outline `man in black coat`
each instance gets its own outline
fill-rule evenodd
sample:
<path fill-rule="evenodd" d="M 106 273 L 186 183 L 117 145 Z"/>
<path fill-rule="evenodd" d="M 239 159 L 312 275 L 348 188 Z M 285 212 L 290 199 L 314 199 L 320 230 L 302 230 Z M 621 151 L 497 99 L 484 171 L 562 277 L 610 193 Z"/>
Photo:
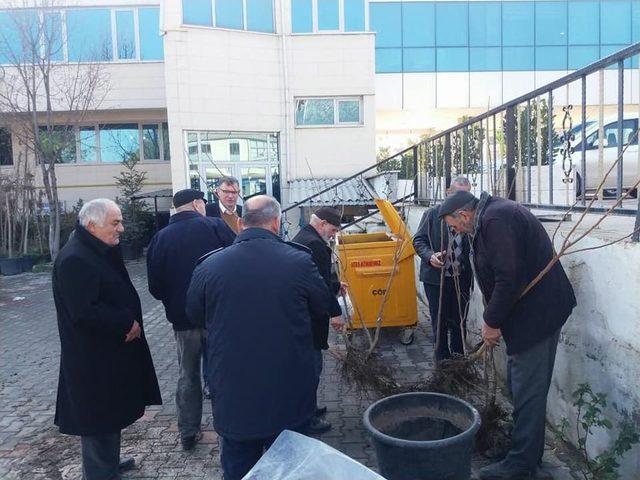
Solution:
<path fill-rule="evenodd" d="M 414 248 L 421 260 L 420 273 L 419 277 L 423 284 L 428 301 L 435 344 L 435 359 L 437 363 L 452 356 L 450 354 L 464 354 L 464 346 L 466 314 L 472 283 L 472 271 L 469 259 L 470 244 L 468 236 L 464 234 L 449 235 L 449 229 L 440 216 L 440 204 L 425 211 L 413 240 Z M 451 181 L 449 195 L 459 191 L 469 191 L 471 186 L 467 177 L 458 177 Z M 441 294 L 441 276 L 444 280 L 442 288 L 442 303 L 440 298 Z"/>
<path fill-rule="evenodd" d="M 322 350 L 328 349 L 328 336 L 330 320 L 335 329 L 342 328 L 342 311 L 336 297 L 340 293 L 344 293 L 347 284 L 341 284 L 332 273 L 332 249 L 326 244 L 333 238 L 340 229 L 341 214 L 334 208 L 324 206 L 311 215 L 310 223 L 302 228 L 293 239 L 293 242 L 303 245 L 311 250 L 312 258 L 331 294 L 330 311 L 324 317 L 312 318 L 313 339 L 316 359 L 316 377 L 318 387 L 323 366 Z M 308 428 L 308 433 L 317 434 L 328 431 L 331 427 L 330 423 L 321 418 L 326 412 L 326 407 L 316 407 L 316 414 Z"/>
<path fill-rule="evenodd" d="M 455 231 L 472 235 L 472 250 L 476 277 L 486 302 L 482 335 L 487 344 L 496 345 L 502 335 L 505 340 L 508 357 L 508 381 L 512 396 L 514 424 L 511 447 L 505 459 L 482 469 L 479 476 L 483 480 L 532 479 L 543 455 L 547 395 L 551 380 L 560 331 L 576 304 L 573 289 L 560 262 L 556 262 L 537 284 L 525 293 L 529 284 L 547 266 L 554 256 L 554 250 L 546 230 L 530 211 L 515 202 L 483 193 L 479 200 L 467 192 L 458 192 L 445 200 L 439 213 Z"/>
<path fill-rule="evenodd" d="M 284 242 L 279 236 L 281 211 L 278 202 L 271 197 L 260 195 L 246 201 L 241 224 L 243 230 L 231 246 L 213 254 L 196 267 L 187 296 L 187 314 L 193 322 L 206 321 L 211 385 L 216 394 L 213 409 L 214 426 L 221 438 L 221 461 L 225 480 L 239 480 L 249 471 L 275 439 L 284 429 L 303 430 L 315 413 L 315 362 L 310 319 L 327 315 L 329 308 L 329 293 L 306 247 Z"/>
<path fill-rule="evenodd" d="M 147 405 L 161 404 L 160 393 L 152 360 L 144 332 L 140 300 L 127 272 L 118 247 L 120 234 L 124 231 L 121 212 L 115 203 L 106 199 L 98 199 L 86 203 L 79 213 L 79 222 L 72 237 L 60 251 L 54 263 L 52 284 L 61 344 L 61 357 L 55 421 L 61 433 L 81 436 L 83 475 L 85 480 L 119 479 L 120 447 L 120 432 L 143 415 Z M 122 463 L 130 467 L 134 463 L 131 459 Z"/>
<path fill-rule="evenodd" d="M 221 219 L 205 217 L 205 201 L 203 192 L 191 189 L 177 191 L 173 198 L 173 202 L 176 212 L 169 220 L 169 225 L 155 234 L 150 243 L 147 253 L 147 266 L 149 290 L 154 297 L 163 302 L 168 321 L 172 323 L 177 344 L 179 373 L 176 395 L 176 403 L 178 418 L 178 426 L 183 450 L 192 450 L 200 437 L 202 414 L 202 391 L 200 370 L 206 333 L 203 323 L 191 323 L 185 312 L 186 294 L 193 271 L 199 258 L 212 251 L 231 245 L 235 235 Z"/>
<path fill-rule="evenodd" d="M 240 188 L 238 180 L 234 177 L 226 176 L 219 179 L 215 192 L 217 199 L 206 206 L 206 215 L 209 217 L 215 217 L 223 219 L 235 234 L 239 233 L 238 219 L 242 217 L 242 207 L 237 203 L 240 193 Z"/>

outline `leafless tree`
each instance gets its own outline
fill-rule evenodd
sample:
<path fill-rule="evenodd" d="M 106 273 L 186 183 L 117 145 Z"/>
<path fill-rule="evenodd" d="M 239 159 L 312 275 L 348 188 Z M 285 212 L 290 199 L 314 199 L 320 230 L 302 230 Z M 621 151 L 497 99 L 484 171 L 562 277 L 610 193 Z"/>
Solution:
<path fill-rule="evenodd" d="M 59 202 L 56 164 L 64 162 L 75 155 L 76 143 L 76 127 L 84 122 L 88 112 L 98 109 L 109 89 L 108 75 L 97 60 L 104 59 L 103 55 L 88 55 L 80 61 L 66 61 L 64 32 L 68 37 L 73 29 L 81 30 L 83 26 L 66 24 L 66 29 L 62 29 L 62 17 L 56 0 L 14 0 L 8 13 L 8 24 L 0 28 L 0 57 L 5 64 L 0 67 L 0 109 L 4 122 L 10 126 L 13 135 L 40 169 L 43 186 L 49 206 L 49 235 L 48 242 L 52 258 L 58 253 L 60 241 L 61 207 Z"/>

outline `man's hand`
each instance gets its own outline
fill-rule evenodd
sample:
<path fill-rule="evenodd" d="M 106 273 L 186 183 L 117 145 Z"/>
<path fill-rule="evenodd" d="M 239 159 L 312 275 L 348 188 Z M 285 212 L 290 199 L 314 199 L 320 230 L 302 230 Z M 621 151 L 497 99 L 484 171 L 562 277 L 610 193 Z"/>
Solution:
<path fill-rule="evenodd" d="M 141 329 L 139 323 L 136 321 L 134 321 L 132 326 L 130 330 L 127 334 L 125 338 L 125 343 L 127 343 L 136 339 L 140 338 L 141 334 Z"/>
<path fill-rule="evenodd" d="M 483 339 L 488 345 L 493 346 L 497 346 L 501 337 L 501 330 L 499 329 L 493 328 L 483 322 L 482 329 L 482 335 Z"/>
<path fill-rule="evenodd" d="M 443 257 L 446 252 L 442 251 L 444 252 L 438 252 L 433 254 L 430 258 L 430 263 L 433 267 L 437 268 L 441 268 L 444 266 Z"/>
<path fill-rule="evenodd" d="M 344 282 L 340 282 L 340 287 L 338 293 L 339 296 L 344 296 L 347 292 L 348 288 L 348 284 Z"/>
<path fill-rule="evenodd" d="M 341 315 L 337 315 L 339 316 L 332 317 L 330 320 L 330 324 L 335 331 L 339 333 L 341 333 L 344 331 L 345 323 Z"/>

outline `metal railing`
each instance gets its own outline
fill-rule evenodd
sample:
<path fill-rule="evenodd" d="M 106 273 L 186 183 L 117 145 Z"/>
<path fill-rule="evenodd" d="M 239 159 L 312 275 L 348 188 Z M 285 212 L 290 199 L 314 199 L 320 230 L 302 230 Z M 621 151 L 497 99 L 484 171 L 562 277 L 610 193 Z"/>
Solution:
<path fill-rule="evenodd" d="M 587 201 L 597 195 L 598 200 L 588 211 L 603 212 L 613 207 L 613 214 L 638 215 L 637 193 L 640 182 L 640 150 L 638 146 L 638 128 L 640 120 L 640 68 L 630 69 L 632 60 L 640 64 L 640 42 L 521 96 L 436 134 L 295 203 L 284 209 L 285 219 L 300 207 L 312 207 L 319 196 L 333 191 L 336 197 L 335 205 L 340 205 L 339 187 L 351 181 L 368 181 L 373 175 L 393 176 L 403 182 L 403 188 L 390 188 L 388 178 L 382 194 L 395 201 L 412 197 L 415 203 L 428 205 L 442 200 L 453 177 L 461 175 L 468 177 L 476 194 L 485 191 L 518 201 L 530 207 L 565 211 L 571 208 L 578 211 L 588 208 Z"/>

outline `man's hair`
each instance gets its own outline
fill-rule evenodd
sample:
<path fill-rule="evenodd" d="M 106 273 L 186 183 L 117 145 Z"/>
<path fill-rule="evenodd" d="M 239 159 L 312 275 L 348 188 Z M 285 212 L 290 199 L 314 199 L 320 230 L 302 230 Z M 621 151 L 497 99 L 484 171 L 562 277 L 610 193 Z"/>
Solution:
<path fill-rule="evenodd" d="M 451 186 L 456 185 L 456 186 L 467 187 L 471 187 L 471 184 L 468 178 L 464 176 L 458 176 L 451 181 Z"/>
<path fill-rule="evenodd" d="M 83 205 L 78 215 L 78 218 L 81 226 L 88 227 L 89 223 L 93 223 L 98 226 L 104 226 L 108 212 L 114 209 L 119 209 L 118 205 L 112 200 L 104 198 L 98 198 L 100 199 L 95 199 L 88 202 Z"/>
<path fill-rule="evenodd" d="M 218 188 L 222 186 L 223 184 L 234 185 L 239 186 L 239 182 L 238 179 L 232 176 L 223 176 L 219 178 L 217 185 Z"/>
<path fill-rule="evenodd" d="M 276 199 L 267 195 L 259 195 L 244 202 L 242 219 L 245 227 L 263 227 L 267 225 L 275 219 L 279 218 L 281 214 L 281 209 L 280 205 Z"/>

